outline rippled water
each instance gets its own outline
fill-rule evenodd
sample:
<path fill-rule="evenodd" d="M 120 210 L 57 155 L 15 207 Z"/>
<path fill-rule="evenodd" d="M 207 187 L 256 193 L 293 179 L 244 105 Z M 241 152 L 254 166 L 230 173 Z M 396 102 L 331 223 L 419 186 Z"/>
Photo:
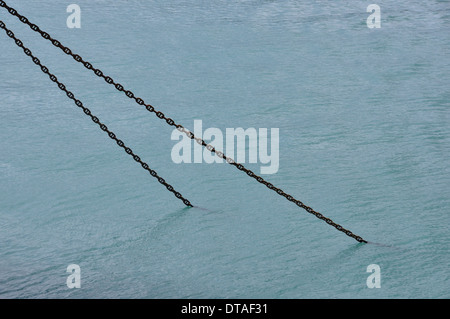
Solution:
<path fill-rule="evenodd" d="M 192 130 L 194 119 L 201 119 L 205 128 L 280 128 L 280 167 L 278 173 L 265 176 L 268 180 L 374 244 L 359 244 L 226 164 L 175 164 L 171 159 L 171 128 L 79 65 L 1 8 L 0 18 L 61 81 L 144 160 L 197 207 L 188 209 L 104 135 L 30 60 L 1 30 L 0 36 L 0 298 L 449 298 L 450 88 L 450 3 L 446 1 L 377 1 L 381 9 L 381 29 L 369 29 L 366 24 L 368 1 L 323 1 L 77 1 L 82 10 L 82 29 L 68 29 L 66 23 L 68 2 L 9 0 L 8 4 L 156 108 Z M 81 266 L 81 289 L 69 289 L 66 285 L 68 264 Z M 369 264 L 381 266 L 381 288 L 368 289 L 366 282 Z M 260 164 L 246 164 L 258 173 Z"/>

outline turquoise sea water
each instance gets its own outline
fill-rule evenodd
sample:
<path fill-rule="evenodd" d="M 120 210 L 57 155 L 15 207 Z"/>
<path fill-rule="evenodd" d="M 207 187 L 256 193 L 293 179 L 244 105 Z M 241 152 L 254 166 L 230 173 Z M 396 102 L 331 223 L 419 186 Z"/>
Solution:
<path fill-rule="evenodd" d="M 381 29 L 369 29 L 366 24 L 368 1 L 99 1 L 76 0 L 81 9 L 82 29 L 68 29 L 66 7 L 75 1 L 6 1 L 9 5 L 169 117 L 191 129 L 195 119 L 201 119 L 205 128 L 279 128 L 280 167 L 276 174 L 263 176 L 269 181 L 374 244 L 360 244 L 292 204 L 228 164 L 175 164 L 171 158 L 171 127 L 92 74 L 1 8 L 0 18 L 80 100 L 145 161 L 197 207 L 189 209 L 150 176 L 88 119 L 0 29 L 0 298 L 450 298 L 449 262 L 450 156 L 450 5 L 449 1 L 377 1 L 381 9 Z M 81 269 L 81 289 L 69 289 L 66 284 L 68 264 L 78 264 Z M 366 268 L 373 263 L 381 268 L 381 288 L 368 289 Z M 245 164 L 258 173 L 260 164 Z"/>

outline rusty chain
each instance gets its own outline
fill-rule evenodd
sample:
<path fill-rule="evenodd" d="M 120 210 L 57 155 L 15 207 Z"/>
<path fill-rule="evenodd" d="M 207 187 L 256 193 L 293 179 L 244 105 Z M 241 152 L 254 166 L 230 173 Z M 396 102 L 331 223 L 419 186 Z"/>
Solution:
<path fill-rule="evenodd" d="M 187 206 L 192 207 L 192 204 L 178 192 L 152 169 L 150 168 L 148 164 L 142 161 L 138 155 L 134 154 L 131 148 L 127 147 L 122 140 L 118 139 L 116 135 L 104 124 L 100 121 L 98 117 L 94 116 L 90 110 L 86 107 L 83 104 L 80 100 L 76 99 L 75 95 L 70 91 L 69 91 L 63 83 L 59 81 L 55 75 L 51 73 L 47 67 L 41 63 L 39 59 L 32 54 L 31 50 L 24 46 L 22 41 L 20 39 L 16 38 L 13 32 L 7 28 L 4 22 L 0 20 L 0 28 L 4 30 L 9 37 L 14 40 L 17 46 L 23 49 L 24 53 L 31 58 L 34 63 L 41 68 L 42 72 L 48 75 L 51 81 L 58 85 L 59 89 L 66 93 L 67 97 L 74 101 L 75 105 L 82 109 L 84 113 L 92 119 L 92 121 L 98 125 L 102 131 L 106 132 L 110 138 L 116 142 L 118 146 L 124 149 L 127 154 L 128 154 L 155 178 L 179 199 Z"/>
<path fill-rule="evenodd" d="M 218 157 L 223 159 L 229 164 L 234 166 L 241 171 L 245 172 L 246 174 L 276 193 L 297 205 L 318 218 L 361 243 L 368 243 L 361 237 L 356 235 L 349 230 L 338 224 L 316 211 L 299 200 L 295 199 L 292 195 L 286 193 L 281 189 L 277 187 L 252 171 L 246 168 L 241 164 L 236 162 L 231 158 L 226 156 L 223 152 L 215 149 L 212 145 L 208 144 L 201 138 L 197 137 L 190 131 L 181 125 L 176 123 L 173 119 L 168 117 L 162 112 L 157 110 L 151 105 L 146 103 L 142 98 L 136 97 L 134 93 L 124 88 L 121 84 L 114 81 L 111 77 L 104 74 L 101 70 L 96 68 L 90 63 L 86 61 L 79 55 L 73 53 L 71 49 L 65 46 L 59 41 L 51 37 L 48 33 L 43 31 L 36 25 L 32 23 L 25 17 L 21 15 L 14 9 L 10 7 L 2 0 L 0 0 L 0 7 L 4 7 L 11 15 L 15 16 L 23 23 L 28 25 L 33 31 L 37 32 L 45 39 L 51 42 L 54 46 L 59 48 L 66 54 L 71 56 L 77 62 L 83 64 L 85 68 L 92 71 L 95 75 L 104 79 L 107 83 L 112 85 L 119 91 L 124 93 L 129 99 L 134 99 L 137 104 L 144 106 L 149 112 L 153 113 L 160 119 L 165 120 L 166 123 L 177 128 L 181 132 L 185 134 L 191 139 L 195 140 L 199 144 L 207 148 L 210 152 L 215 153 Z"/>

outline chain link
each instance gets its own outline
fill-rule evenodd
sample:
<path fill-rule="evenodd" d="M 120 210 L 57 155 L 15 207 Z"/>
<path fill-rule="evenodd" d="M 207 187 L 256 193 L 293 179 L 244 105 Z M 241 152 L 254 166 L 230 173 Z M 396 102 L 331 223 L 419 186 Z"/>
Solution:
<path fill-rule="evenodd" d="M 118 146 L 124 149 L 127 154 L 128 154 L 147 171 L 171 192 L 187 206 L 192 207 L 194 206 L 169 184 L 153 170 L 150 168 L 148 164 L 141 160 L 139 156 L 135 154 L 131 148 L 127 147 L 123 141 L 117 138 L 117 136 L 104 124 L 100 121 L 98 117 L 94 116 L 88 108 L 84 106 L 82 102 L 76 98 L 72 92 L 68 90 L 64 84 L 58 80 L 56 76 L 50 72 L 48 68 L 40 62 L 38 58 L 34 56 L 30 50 L 24 46 L 21 40 L 17 39 L 12 31 L 7 28 L 4 22 L 0 20 L 0 28 L 4 29 L 7 35 L 15 41 L 16 45 L 23 49 L 24 53 L 31 58 L 34 63 L 41 68 L 42 72 L 48 75 L 51 81 L 57 84 L 58 88 L 64 92 L 70 99 L 74 101 L 75 105 L 82 109 L 85 114 L 91 118 L 91 120 L 99 126 L 101 130 L 108 134 L 109 137 L 116 142 Z"/>
<path fill-rule="evenodd" d="M 19 18 L 19 20 L 30 27 L 34 31 L 40 33 L 43 38 L 50 41 L 55 46 L 59 48 L 66 54 L 71 56 L 76 61 L 83 64 L 86 69 L 93 71 L 95 75 L 102 78 L 109 84 L 113 85 L 118 91 L 122 92 L 131 99 L 134 99 L 137 104 L 144 106 L 149 112 L 153 113 L 160 119 L 164 120 L 168 125 L 176 127 L 179 131 L 185 133 L 189 138 L 194 140 L 201 145 L 206 147 L 210 151 L 218 156 L 241 171 L 245 172 L 248 176 L 253 178 L 258 182 L 264 185 L 271 190 L 284 197 L 289 201 L 304 209 L 309 213 L 324 221 L 338 230 L 353 238 L 359 242 L 363 243 L 367 243 L 367 241 L 329 219 L 297 199 L 283 191 L 245 167 L 241 164 L 236 162 L 231 158 L 227 157 L 224 153 L 217 150 L 211 145 L 206 143 L 203 139 L 195 137 L 195 135 L 187 129 L 170 118 L 160 111 L 158 111 L 151 105 L 146 103 L 142 98 L 136 97 L 134 93 L 126 89 L 120 84 L 115 82 L 111 77 L 106 75 L 99 69 L 94 68 L 92 64 L 84 60 L 81 56 L 74 54 L 70 48 L 64 46 L 57 40 L 53 38 L 47 33 L 41 30 L 37 25 L 33 24 L 25 17 L 21 15 L 14 9 L 6 5 L 4 1 L 0 0 L 0 6 L 6 8 L 9 13 Z"/>

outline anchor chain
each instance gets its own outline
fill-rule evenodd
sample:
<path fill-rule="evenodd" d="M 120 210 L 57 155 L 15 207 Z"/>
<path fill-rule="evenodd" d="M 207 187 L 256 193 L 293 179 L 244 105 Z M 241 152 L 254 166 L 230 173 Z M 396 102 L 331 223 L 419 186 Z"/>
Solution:
<path fill-rule="evenodd" d="M 117 137 L 107 126 L 100 121 L 98 117 L 94 116 L 88 108 L 84 106 L 82 102 L 76 98 L 74 94 L 66 88 L 64 84 L 58 80 L 56 76 L 50 72 L 48 68 L 40 62 L 40 60 L 32 54 L 31 50 L 24 46 L 22 41 L 20 39 L 16 38 L 13 32 L 7 28 L 4 22 L 0 20 L 0 28 L 4 30 L 9 37 L 14 40 L 17 46 L 23 49 L 24 53 L 31 58 L 34 63 L 41 68 L 41 71 L 49 76 L 50 80 L 56 84 L 60 90 L 66 93 L 67 97 L 74 101 L 75 105 L 82 109 L 85 114 L 91 118 L 91 120 L 99 126 L 101 130 L 108 134 L 109 137 L 116 142 L 118 146 L 124 149 L 127 154 L 128 154 L 147 171 L 171 192 L 187 206 L 192 207 L 193 205 L 161 177 L 157 173 L 157 172 L 150 168 L 148 164 L 141 160 L 139 156 L 134 153 L 132 149 L 126 146 L 124 142 Z"/>
<path fill-rule="evenodd" d="M 131 91 L 126 89 L 119 83 L 115 82 L 113 78 L 104 74 L 104 72 L 96 68 L 89 62 L 84 60 L 80 55 L 73 53 L 71 49 L 65 46 L 59 41 L 50 36 L 47 32 L 42 31 L 37 25 L 32 23 L 25 17 L 21 15 L 14 9 L 10 7 L 2 0 L 0 0 L 0 7 L 4 7 L 11 15 L 15 16 L 23 23 L 28 25 L 33 31 L 37 32 L 45 39 L 51 42 L 54 46 L 59 48 L 66 54 L 70 56 L 77 62 L 83 64 L 86 69 L 90 70 L 97 76 L 104 79 L 107 83 L 114 86 L 118 91 L 122 92 L 129 98 L 134 100 L 138 105 L 145 106 L 146 110 L 154 114 L 160 119 L 164 120 L 168 125 L 176 127 L 179 131 L 184 133 L 191 139 L 195 140 L 199 144 L 207 148 L 210 152 L 215 153 L 218 157 L 223 159 L 229 164 L 246 173 L 246 174 L 276 193 L 297 205 L 316 217 L 324 221 L 343 233 L 361 243 L 368 243 L 361 237 L 356 235 L 352 232 L 316 211 L 274 185 L 252 171 L 244 167 L 241 163 L 235 162 L 232 158 L 228 157 L 222 152 L 215 149 L 215 147 L 207 143 L 201 138 L 197 137 L 190 131 L 181 125 L 176 123 L 172 118 L 168 117 L 162 112 L 155 109 L 151 104 L 147 104 L 143 99 L 138 97 Z"/>

